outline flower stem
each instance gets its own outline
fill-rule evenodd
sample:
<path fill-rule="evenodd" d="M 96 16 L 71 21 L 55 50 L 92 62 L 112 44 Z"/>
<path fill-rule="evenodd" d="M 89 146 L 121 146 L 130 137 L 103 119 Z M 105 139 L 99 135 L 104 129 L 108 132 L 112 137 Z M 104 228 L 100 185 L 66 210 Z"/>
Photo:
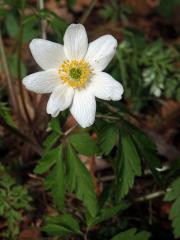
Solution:
<path fill-rule="evenodd" d="M 45 39 L 47 38 L 46 30 L 46 26 L 47 24 L 46 20 L 43 20 L 42 18 L 41 23 L 41 28 L 42 38 Z M 39 0 L 38 2 L 39 8 L 40 10 L 44 10 L 44 0 Z"/>

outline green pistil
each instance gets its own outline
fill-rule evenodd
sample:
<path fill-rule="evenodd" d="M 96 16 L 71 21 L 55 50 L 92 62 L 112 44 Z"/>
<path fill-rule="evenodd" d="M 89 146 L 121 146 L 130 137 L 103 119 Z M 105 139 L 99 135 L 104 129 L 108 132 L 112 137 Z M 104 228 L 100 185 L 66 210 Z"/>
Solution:
<path fill-rule="evenodd" d="M 70 77 L 77 81 L 80 79 L 82 73 L 81 69 L 77 68 L 72 68 L 69 72 Z"/>

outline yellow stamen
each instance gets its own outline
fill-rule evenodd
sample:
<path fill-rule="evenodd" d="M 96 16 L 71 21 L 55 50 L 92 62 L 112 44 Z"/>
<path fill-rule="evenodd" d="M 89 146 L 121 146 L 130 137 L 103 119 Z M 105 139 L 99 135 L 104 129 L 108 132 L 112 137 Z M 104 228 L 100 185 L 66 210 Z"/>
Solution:
<path fill-rule="evenodd" d="M 67 60 L 63 62 L 58 71 L 59 74 L 61 79 L 66 83 L 72 87 L 75 88 L 80 88 L 84 87 L 86 83 L 89 79 L 91 72 L 89 64 L 84 60 Z"/>

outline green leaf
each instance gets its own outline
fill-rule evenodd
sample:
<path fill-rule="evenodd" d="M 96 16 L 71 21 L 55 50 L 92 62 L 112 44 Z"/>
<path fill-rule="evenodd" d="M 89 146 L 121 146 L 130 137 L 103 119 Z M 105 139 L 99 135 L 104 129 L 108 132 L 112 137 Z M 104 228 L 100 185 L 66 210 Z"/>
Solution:
<path fill-rule="evenodd" d="M 47 223 L 56 224 L 64 227 L 70 230 L 75 233 L 80 234 L 81 234 L 80 227 L 79 228 L 79 223 L 77 221 L 72 215 L 68 214 L 64 214 L 64 215 L 49 217 L 47 219 Z"/>
<path fill-rule="evenodd" d="M 11 38 L 17 37 L 17 36 L 19 32 L 19 25 L 15 16 L 11 13 L 10 13 L 6 16 L 5 23 L 6 29 L 10 37 L 13 37 Z"/>
<path fill-rule="evenodd" d="M 148 240 L 150 237 L 150 233 L 146 232 L 147 231 L 142 231 L 138 233 L 137 234 L 137 229 L 133 228 L 131 229 L 130 229 L 124 232 L 122 232 L 113 237 L 111 240 Z"/>
<path fill-rule="evenodd" d="M 70 230 L 62 226 L 60 226 L 56 224 L 48 223 L 50 224 L 46 224 L 42 229 L 45 233 L 46 232 L 51 235 L 56 236 L 62 237 L 67 236 L 72 234 L 74 233 Z"/>
<path fill-rule="evenodd" d="M 170 187 L 170 191 L 166 193 L 164 200 L 167 201 L 174 201 L 174 203 L 172 205 L 170 212 L 169 217 L 172 222 L 173 230 L 175 238 L 179 238 L 180 236 L 180 177 L 179 177 L 172 183 Z"/>
<path fill-rule="evenodd" d="M 131 136 L 126 133 L 122 133 L 120 136 L 121 146 L 121 153 L 119 152 L 117 160 L 117 180 L 118 196 L 121 198 L 125 196 L 133 185 L 135 176 L 140 176 L 141 174 L 141 164 L 139 156 L 135 145 L 131 137 Z"/>
<path fill-rule="evenodd" d="M 112 149 L 115 145 L 116 144 L 118 135 L 117 126 L 113 124 L 114 125 L 106 125 L 105 127 L 100 134 L 99 139 L 100 137 L 100 141 L 99 145 L 100 149 L 100 153 L 103 154 L 108 155 L 111 151 Z"/>
<path fill-rule="evenodd" d="M 104 221 L 106 221 L 113 217 L 115 215 L 119 213 L 120 212 L 121 212 L 129 207 L 129 204 L 128 204 L 124 202 L 120 202 L 117 206 L 107 208 L 107 207 L 102 209 L 95 219 L 90 220 L 88 224 L 88 227 L 92 227 L 92 226 L 100 223 Z"/>
<path fill-rule="evenodd" d="M 75 148 L 78 153 L 83 154 L 89 156 L 95 154 L 96 150 L 96 145 L 94 140 L 90 137 L 88 133 L 84 132 L 79 132 L 81 133 L 77 133 L 69 136 L 69 141 L 74 148 Z"/>
<path fill-rule="evenodd" d="M 8 59 L 10 71 L 12 75 L 12 76 L 17 77 L 17 69 L 18 59 L 16 54 L 15 54 L 8 56 Z M 22 61 L 20 62 L 21 68 L 21 73 L 22 77 L 26 76 L 27 74 L 27 70 L 25 65 Z"/>
<path fill-rule="evenodd" d="M 153 176 L 160 185 L 164 184 L 162 182 L 160 173 L 155 169 L 161 167 L 161 163 L 159 158 L 158 158 L 156 145 L 153 143 L 151 139 L 142 132 L 139 130 L 134 128 L 133 130 L 132 128 L 132 136 L 135 143 L 136 143 L 139 150 L 139 152 L 141 156 L 145 161 L 151 171 Z"/>
<path fill-rule="evenodd" d="M 178 178 L 174 181 L 173 182 L 170 187 L 172 189 L 166 193 L 164 200 L 167 201 L 172 201 L 179 197 L 180 197 L 180 177 Z"/>
<path fill-rule="evenodd" d="M 159 167 L 159 168 L 161 167 L 161 163 L 158 157 L 157 156 L 157 150 L 156 146 L 148 136 L 143 133 L 139 130 L 135 129 L 133 129 L 133 133 L 132 133 L 134 141 L 137 143 L 139 150 L 140 150 L 147 161 L 149 160 L 149 163 L 150 167 L 154 168 L 154 169 Z"/>
<path fill-rule="evenodd" d="M 37 28 L 39 22 L 39 18 L 35 15 L 37 14 L 32 14 L 30 15 L 24 16 L 24 22 L 23 39 L 23 43 L 27 42 L 39 36 L 39 32 Z"/>
<path fill-rule="evenodd" d="M 74 191 L 79 199 L 83 201 L 84 204 L 89 212 L 91 216 L 95 216 L 97 211 L 97 203 L 92 178 L 90 174 L 75 152 L 74 152 L 73 148 L 69 145 L 67 151 L 67 164 L 68 164 L 67 168 L 68 174 L 67 179 L 70 187 L 70 191 Z"/>
<path fill-rule="evenodd" d="M 56 159 L 56 164 L 54 168 L 54 178 L 52 186 L 52 193 L 55 203 L 60 211 L 61 210 L 62 210 L 64 206 L 65 188 L 65 176 L 64 172 L 63 157 L 63 147 L 61 144 L 59 151 L 58 155 L 59 155 Z"/>
<path fill-rule="evenodd" d="M 60 135 L 62 134 L 62 133 L 59 120 L 58 118 L 52 118 L 50 123 L 51 129 L 52 127 L 52 130 Z"/>
<path fill-rule="evenodd" d="M 0 102 L 0 117 L 4 120 L 6 124 L 14 128 L 16 128 L 16 126 L 14 122 L 10 113 L 10 109 L 8 108 L 6 103 L 2 102 Z"/>
<path fill-rule="evenodd" d="M 57 141 L 59 138 L 59 134 L 55 132 L 52 132 L 45 140 L 43 143 L 44 148 L 45 146 L 45 151 L 49 151 L 52 147 Z"/>
<path fill-rule="evenodd" d="M 55 165 L 49 172 L 49 173 L 45 178 L 44 185 L 46 190 L 48 190 L 52 189 L 52 187 L 54 183 L 54 177 L 56 173 L 56 170 Z"/>
<path fill-rule="evenodd" d="M 63 161 L 63 145 L 60 146 L 46 153 L 37 166 L 34 171 L 36 173 L 41 174 L 48 171 L 52 166 L 54 166 L 53 167 L 48 176 L 46 177 L 45 182 L 45 186 L 46 190 L 51 190 L 54 201 L 59 210 L 62 210 L 64 206 L 65 188 L 65 171 Z"/>
<path fill-rule="evenodd" d="M 42 174 L 48 171 L 56 162 L 59 155 L 59 147 L 58 147 L 54 149 L 50 151 L 49 151 L 46 153 L 45 154 L 40 160 L 34 170 L 34 173 L 38 174 Z"/>

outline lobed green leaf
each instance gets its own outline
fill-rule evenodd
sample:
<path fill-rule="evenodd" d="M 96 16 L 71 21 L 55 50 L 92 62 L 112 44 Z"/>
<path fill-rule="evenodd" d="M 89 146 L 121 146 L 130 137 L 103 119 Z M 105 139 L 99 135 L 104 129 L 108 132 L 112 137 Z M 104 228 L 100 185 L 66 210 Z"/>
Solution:
<path fill-rule="evenodd" d="M 70 189 L 70 191 L 75 192 L 78 198 L 83 201 L 84 204 L 89 212 L 91 216 L 95 216 L 97 212 L 97 205 L 96 196 L 93 183 L 92 178 L 90 174 L 75 152 L 71 146 L 72 145 L 68 145 L 67 154 L 67 164 L 68 164 L 67 168 L 68 174 L 67 179 Z"/>

